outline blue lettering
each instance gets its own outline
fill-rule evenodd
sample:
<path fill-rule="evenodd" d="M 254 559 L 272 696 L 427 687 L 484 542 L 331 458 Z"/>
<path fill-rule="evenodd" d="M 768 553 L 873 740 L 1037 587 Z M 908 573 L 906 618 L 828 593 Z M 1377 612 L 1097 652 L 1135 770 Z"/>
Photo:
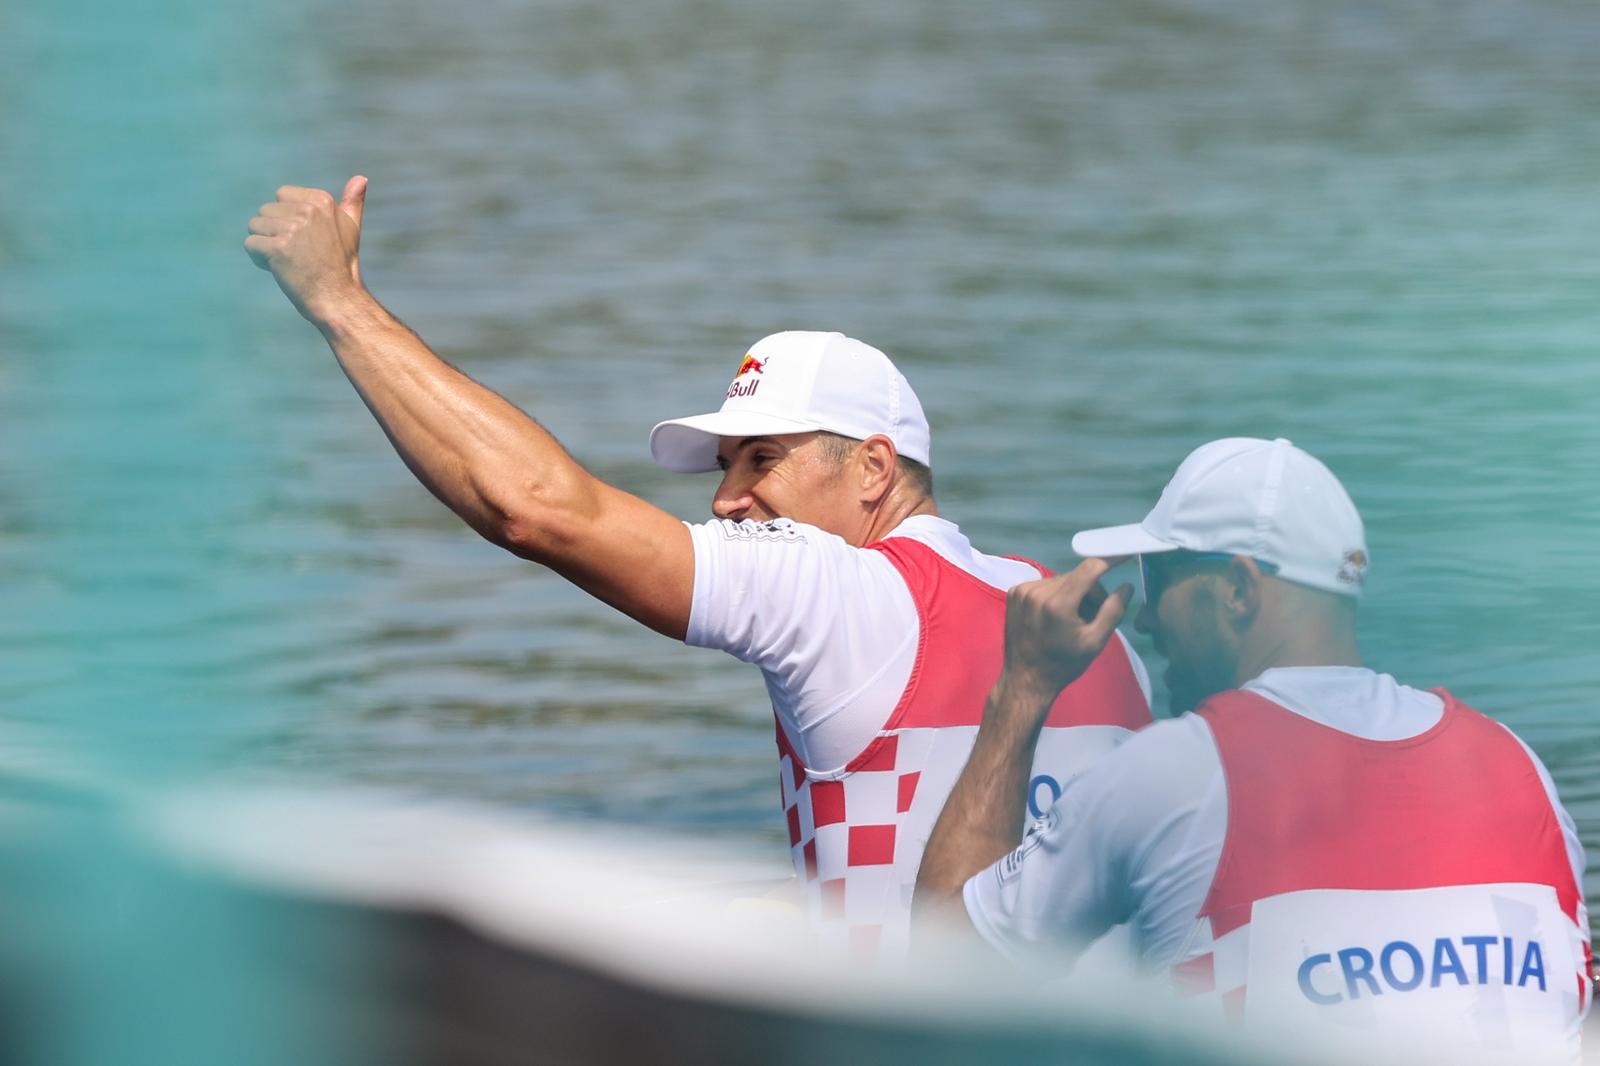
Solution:
<path fill-rule="evenodd" d="M 1478 972 L 1478 985 L 1487 984 L 1487 950 L 1488 946 L 1498 941 L 1499 937 L 1491 936 L 1468 936 L 1461 938 L 1463 944 L 1474 947 L 1476 951 L 1476 957 Z"/>
<path fill-rule="evenodd" d="M 1041 818 L 1060 798 L 1062 790 L 1056 779 L 1049 775 L 1042 774 L 1033 778 L 1029 784 L 1028 803 L 1030 812 L 1034 818 Z M 1041 805 L 1038 801 L 1038 794 L 1041 786 L 1047 788 L 1050 794 L 1049 800 Z"/>
<path fill-rule="evenodd" d="M 1518 988 L 1524 986 L 1530 977 L 1537 977 L 1540 991 L 1546 991 L 1545 976 L 1542 957 L 1542 950 L 1538 941 L 1530 941 L 1524 958 L 1520 975 L 1517 981 Z"/>
<path fill-rule="evenodd" d="M 1459 985 L 1468 985 L 1468 979 L 1459 956 L 1450 940 L 1446 938 L 1439 938 L 1435 940 L 1430 987 L 1439 988 L 1443 974 L 1452 973 L 1456 976 Z"/>
<path fill-rule="evenodd" d="M 1540 991 L 1547 991 L 1547 975 L 1542 945 L 1537 941 L 1528 941 L 1521 957 L 1520 971 L 1516 968 L 1517 952 L 1514 938 L 1494 936 L 1466 936 L 1455 938 L 1441 937 L 1434 939 L 1430 964 L 1423 949 L 1405 940 L 1394 940 L 1384 945 L 1377 955 L 1365 948 L 1352 946 L 1330 953 L 1310 955 L 1303 960 L 1297 971 L 1298 986 L 1307 1000 L 1322 1007 L 1359 998 L 1363 994 L 1378 996 L 1386 989 L 1405 992 L 1420 988 L 1426 977 L 1429 988 L 1439 988 L 1447 977 L 1454 977 L 1457 986 L 1491 984 L 1489 949 L 1498 942 L 1502 949 L 1504 983 L 1508 988 L 1515 973 L 1517 988 L 1535 984 Z M 1320 991 L 1313 980 L 1320 966 L 1332 966 L 1336 958 L 1342 974 L 1346 995 Z M 1464 963 L 1460 947 L 1471 948 L 1477 965 L 1476 978 Z M 1399 966 L 1397 960 L 1404 957 L 1409 965 Z"/>
<path fill-rule="evenodd" d="M 1394 941 L 1384 947 L 1380 955 L 1381 969 L 1386 982 L 1394 989 L 1400 991 L 1408 991 L 1417 987 L 1424 978 L 1424 966 L 1420 952 L 1410 943 L 1403 941 Z M 1393 957 L 1397 954 L 1404 954 L 1411 960 L 1412 974 L 1405 982 L 1396 977 L 1392 964 Z"/>
<path fill-rule="evenodd" d="M 1372 995 L 1381 995 L 1381 989 L 1372 973 L 1373 957 L 1367 950 L 1360 948 L 1347 948 L 1339 951 L 1338 956 L 1345 980 L 1349 997 L 1352 1001 L 1360 997 L 1356 985 L 1357 981 L 1365 981 Z M 1361 966 L 1354 965 L 1359 961 Z"/>
<path fill-rule="evenodd" d="M 1332 960 L 1329 954 L 1324 953 L 1308 957 L 1299 967 L 1298 976 L 1300 989 L 1309 1000 L 1319 1005 L 1330 1005 L 1342 1001 L 1339 995 L 1328 995 L 1318 992 L 1312 984 L 1310 979 L 1311 971 L 1319 965 L 1330 964 Z"/>

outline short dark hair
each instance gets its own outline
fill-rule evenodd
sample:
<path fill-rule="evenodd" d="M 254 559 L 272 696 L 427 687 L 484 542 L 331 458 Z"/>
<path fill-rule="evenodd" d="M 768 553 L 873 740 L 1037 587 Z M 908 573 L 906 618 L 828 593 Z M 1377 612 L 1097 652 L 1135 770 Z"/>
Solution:
<path fill-rule="evenodd" d="M 920 493 L 931 498 L 934 491 L 933 475 L 929 466 L 897 454 L 897 464 L 900 474 Z M 819 434 L 819 446 L 824 457 L 835 464 L 841 464 L 847 460 L 861 440 L 822 430 Z"/>

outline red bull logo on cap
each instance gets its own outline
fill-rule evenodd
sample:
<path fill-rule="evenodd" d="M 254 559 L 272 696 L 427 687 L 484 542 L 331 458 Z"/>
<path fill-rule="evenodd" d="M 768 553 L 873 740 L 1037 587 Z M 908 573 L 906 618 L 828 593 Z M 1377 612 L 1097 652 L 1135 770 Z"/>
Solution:
<path fill-rule="evenodd" d="M 760 385 L 760 380 L 754 380 L 741 384 L 741 380 L 748 374 L 763 375 L 766 361 L 757 359 L 751 354 L 747 353 L 743 360 L 727 393 L 725 398 L 732 398 L 752 395 Z"/>

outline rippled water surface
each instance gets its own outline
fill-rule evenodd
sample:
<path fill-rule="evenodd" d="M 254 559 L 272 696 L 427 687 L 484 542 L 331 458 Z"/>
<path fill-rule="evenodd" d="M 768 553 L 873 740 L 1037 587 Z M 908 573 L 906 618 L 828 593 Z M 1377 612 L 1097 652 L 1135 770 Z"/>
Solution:
<path fill-rule="evenodd" d="M 1414 684 L 1443 685 L 1512 725 L 1541 753 L 1600 857 L 1600 387 L 1596 172 L 1600 172 L 1600 10 L 1587 3 L 1057 3 L 504 2 L 354 2 L 263 13 L 213 82 L 197 79 L 184 121 L 213 141 L 123 180 L 116 212 L 70 192 L 110 177 L 51 159 L 43 142 L 13 128 L 0 176 L 38 190 L 48 208 L 1 201 L 0 571 L 17 605 L 0 627 L 16 657 L 0 687 L 18 717 L 49 725 L 89 698 L 153 751 L 181 733 L 240 774 L 313 774 L 586 817 L 665 824 L 777 844 L 771 722 L 755 672 L 664 640 L 477 540 L 410 479 L 316 337 L 237 249 L 247 217 L 283 181 L 336 186 L 353 171 L 371 176 L 363 263 L 372 289 L 446 356 L 543 420 L 591 469 L 689 519 L 704 516 L 714 481 L 663 474 L 650 464 L 644 438 L 657 419 L 713 408 L 747 344 L 777 328 L 840 328 L 889 350 L 917 387 L 933 424 L 940 505 L 984 547 L 1067 564 L 1072 530 L 1140 517 L 1189 448 L 1221 434 L 1286 435 L 1328 461 L 1365 513 L 1375 568 L 1363 620 L 1369 662 Z M 166 168 L 194 183 L 180 242 L 136 206 Z M 205 264 L 202 292 L 162 289 L 163 255 Z M 79 308 L 62 287 L 98 281 L 98 304 Z M 106 136 L 146 120 L 133 93 Z M 25 31 L 11 49 L 59 47 Z"/>

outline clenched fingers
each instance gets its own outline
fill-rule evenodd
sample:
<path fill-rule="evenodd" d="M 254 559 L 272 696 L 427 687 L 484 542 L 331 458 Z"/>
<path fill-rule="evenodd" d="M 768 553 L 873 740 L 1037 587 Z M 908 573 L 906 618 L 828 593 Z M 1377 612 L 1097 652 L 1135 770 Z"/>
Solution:
<path fill-rule="evenodd" d="M 1110 568 L 1110 563 L 1101 559 L 1088 559 L 1071 571 L 1046 581 L 1044 604 L 1049 615 L 1070 627 L 1074 621 L 1082 624 L 1082 638 L 1095 647 L 1103 647 L 1125 612 L 1133 592 L 1132 585 L 1124 584 L 1108 595 L 1099 581 Z"/>
<path fill-rule="evenodd" d="M 331 206 L 336 203 L 332 195 L 324 189 L 287 185 L 279 187 L 275 192 L 279 202 L 302 203 L 316 205 Z"/>
<path fill-rule="evenodd" d="M 1087 622 L 1093 617 L 1094 611 L 1103 606 L 1104 594 L 1098 582 L 1108 568 L 1103 560 L 1088 559 L 1071 571 L 1038 581 L 1025 583 L 1014 587 L 1010 599 L 1014 602 L 1021 600 L 1029 604 L 1026 609 L 1063 618 L 1077 616 Z M 1088 611 L 1080 615 L 1080 608 L 1086 599 L 1090 601 Z"/>
<path fill-rule="evenodd" d="M 253 235 L 245 239 L 244 246 L 252 262 L 258 267 L 264 270 L 271 270 L 268 255 L 276 246 L 269 237 L 261 235 Z"/>
<path fill-rule="evenodd" d="M 1008 676 L 1034 690 L 1056 693 L 1083 674 L 1109 640 L 1131 597 L 1132 587 L 1125 584 L 1106 596 L 1098 582 L 1109 567 L 1103 560 L 1088 560 L 1072 571 L 1059 576 L 1014 587 L 1008 595 L 1005 631 L 1005 669 Z M 1085 596 L 1092 591 L 1100 595 L 1093 610 L 1085 610 Z"/>
<path fill-rule="evenodd" d="M 344 206 L 326 190 L 292 185 L 278 187 L 273 201 L 262 204 L 249 222 L 245 248 L 255 265 L 271 270 L 280 287 L 305 317 L 315 319 L 323 309 L 343 303 L 361 288 L 358 263 L 360 198 L 365 189 L 365 179 L 346 184 L 352 202 Z"/>
<path fill-rule="evenodd" d="M 296 220 L 273 216 L 258 215 L 250 220 L 248 228 L 251 234 L 270 236 L 276 236 L 292 231 Z"/>
<path fill-rule="evenodd" d="M 1099 581 L 1113 564 L 1106 559 L 1092 558 L 1086 560 L 1067 574 L 1057 595 L 1062 598 L 1057 601 L 1060 608 L 1070 609 L 1086 624 L 1083 635 L 1099 649 L 1110 639 L 1111 632 L 1122 619 L 1133 592 L 1132 586 L 1124 583 L 1108 596 Z"/>

